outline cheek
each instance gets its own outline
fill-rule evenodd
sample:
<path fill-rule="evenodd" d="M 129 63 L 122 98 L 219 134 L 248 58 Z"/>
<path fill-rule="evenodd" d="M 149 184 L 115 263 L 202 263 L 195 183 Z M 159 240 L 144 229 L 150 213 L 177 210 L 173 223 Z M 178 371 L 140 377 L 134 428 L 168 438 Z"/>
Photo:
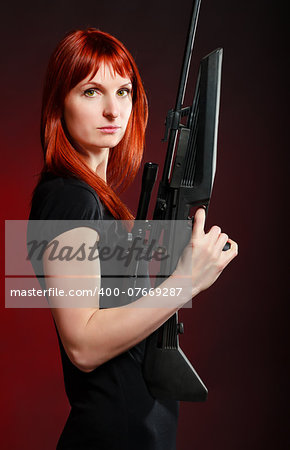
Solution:
<path fill-rule="evenodd" d="M 126 121 L 126 123 L 128 123 L 130 116 L 132 112 L 132 104 L 130 101 L 130 103 L 127 107 L 124 112 L 124 118 Z"/>
<path fill-rule="evenodd" d="M 78 137 L 87 132 L 88 132 L 90 124 L 94 121 L 94 116 L 90 110 L 90 108 L 84 108 L 83 105 L 74 105 L 72 106 L 68 106 L 64 111 L 64 118 L 67 128 L 69 132 L 72 137 Z"/>

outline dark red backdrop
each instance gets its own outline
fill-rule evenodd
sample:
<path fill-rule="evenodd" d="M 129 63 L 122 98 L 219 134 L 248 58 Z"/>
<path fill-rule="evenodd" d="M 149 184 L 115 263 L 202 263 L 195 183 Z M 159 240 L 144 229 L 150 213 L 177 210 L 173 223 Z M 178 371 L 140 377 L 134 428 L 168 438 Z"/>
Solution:
<path fill-rule="evenodd" d="M 203 0 L 196 40 L 190 83 L 193 88 L 198 62 L 202 56 L 219 46 L 224 47 L 218 166 L 208 224 L 218 224 L 240 243 L 240 255 L 212 288 L 195 299 L 192 309 L 181 312 L 187 332 L 182 339 L 182 346 L 209 388 L 209 398 L 205 404 L 182 404 L 178 440 L 178 450 L 209 450 L 286 449 L 284 412 L 286 375 L 284 365 L 286 357 L 283 304 L 286 297 L 286 274 L 281 254 L 285 243 L 283 220 L 284 203 L 281 195 L 287 184 L 280 172 L 285 165 L 286 150 L 283 133 L 286 128 L 287 99 L 285 58 L 286 52 L 286 21 L 273 2 L 258 0 L 243 2 Z M 166 147 L 160 143 L 166 113 L 174 104 L 189 15 L 192 0 L 179 2 L 149 0 L 145 2 L 125 1 L 62 1 L 38 2 L 34 1 L 2 5 L 1 42 L 1 138 L 2 248 L 4 248 L 4 219 L 28 219 L 30 197 L 42 159 L 38 130 L 42 80 L 48 57 L 58 40 L 70 29 L 88 26 L 96 26 L 117 36 L 132 51 L 141 72 L 149 99 L 150 115 L 144 161 L 162 163 Z M 2 251 L 2 294 L 0 328 L 1 332 L 1 448 L 7 450 L 49 450 L 54 448 L 69 409 L 64 391 L 56 336 L 49 310 L 13 310 L 4 308 L 4 251 Z M 123 198 L 135 213 L 140 182 L 140 176 Z"/>

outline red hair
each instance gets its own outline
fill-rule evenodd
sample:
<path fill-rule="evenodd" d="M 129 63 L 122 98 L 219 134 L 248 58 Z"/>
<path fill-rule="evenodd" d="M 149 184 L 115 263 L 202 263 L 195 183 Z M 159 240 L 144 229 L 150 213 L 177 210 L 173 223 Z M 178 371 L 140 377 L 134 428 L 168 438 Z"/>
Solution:
<path fill-rule="evenodd" d="M 41 140 L 44 153 L 44 166 L 42 170 L 42 174 L 48 171 L 58 175 L 66 177 L 73 176 L 83 180 L 95 190 L 102 202 L 110 211 L 116 219 L 128 220 L 134 218 L 129 210 L 121 201 L 115 191 L 116 187 L 122 193 L 133 181 L 141 164 L 148 113 L 147 100 L 137 67 L 131 55 L 121 42 L 111 35 L 93 28 L 82 30 L 72 31 L 58 44 L 50 59 L 46 75 L 43 94 L 41 121 Z M 123 77 L 128 77 L 132 84 L 132 110 L 124 137 L 109 155 L 107 170 L 107 183 L 98 176 L 86 163 L 79 152 L 74 148 L 69 139 L 63 119 L 64 100 L 68 94 L 77 84 L 90 75 L 94 77 L 102 63 L 110 65 L 115 73 Z"/>

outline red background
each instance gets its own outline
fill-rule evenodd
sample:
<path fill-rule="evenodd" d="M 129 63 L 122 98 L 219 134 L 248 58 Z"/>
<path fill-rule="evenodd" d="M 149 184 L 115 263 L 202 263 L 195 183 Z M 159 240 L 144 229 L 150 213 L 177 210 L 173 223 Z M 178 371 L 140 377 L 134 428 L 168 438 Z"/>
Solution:
<path fill-rule="evenodd" d="M 286 17 L 273 2 L 258 0 L 243 2 L 203 0 L 189 82 L 189 94 L 192 94 L 198 63 L 201 57 L 218 47 L 224 47 L 224 51 L 217 173 L 207 225 L 218 224 L 239 243 L 239 255 L 214 286 L 196 298 L 191 309 L 181 312 L 186 332 L 180 344 L 209 389 L 209 398 L 205 404 L 182 403 L 178 437 L 178 450 L 286 449 L 285 386 L 287 378 L 285 369 L 286 349 L 284 310 L 287 282 L 283 252 L 287 239 L 284 221 L 286 178 L 281 172 L 286 163 L 286 119 L 289 101 L 289 90 L 287 86 Z M 2 5 L 1 42 L 1 191 L 2 195 L 1 224 L 2 246 L 4 250 L 4 219 L 28 219 L 30 197 L 43 161 L 39 138 L 39 123 L 42 81 L 49 55 L 60 38 L 70 29 L 94 26 L 114 34 L 131 50 L 139 67 L 149 99 L 150 115 L 144 160 L 162 164 L 167 146 L 161 143 L 167 110 L 174 106 L 191 4 L 191 0 L 181 2 L 148 0 L 144 2 L 124 1 L 52 1 L 48 2 L 18 2 Z M 57 340 L 49 310 L 4 309 L 4 251 L 1 251 L 2 294 L 0 326 L 1 334 L 1 448 L 7 450 L 48 450 L 54 448 L 69 409 L 64 390 Z M 136 212 L 141 175 L 121 198 Z"/>

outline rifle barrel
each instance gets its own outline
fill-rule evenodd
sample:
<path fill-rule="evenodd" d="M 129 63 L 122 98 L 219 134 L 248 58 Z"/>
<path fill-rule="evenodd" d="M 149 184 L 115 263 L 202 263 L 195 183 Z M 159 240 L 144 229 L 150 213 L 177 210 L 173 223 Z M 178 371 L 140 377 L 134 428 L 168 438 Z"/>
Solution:
<path fill-rule="evenodd" d="M 181 75 L 180 77 L 178 91 L 175 108 L 176 112 L 182 108 L 187 82 L 193 48 L 198 19 L 199 12 L 200 8 L 201 0 L 197 0 L 193 2 L 191 17 L 191 20 L 189 26 L 186 45 L 183 59 Z"/>
<path fill-rule="evenodd" d="M 188 31 L 187 38 L 183 60 L 181 73 L 180 78 L 174 113 L 178 112 L 181 110 L 184 98 L 188 76 L 190 66 L 191 58 L 194 42 L 198 19 L 199 12 L 200 8 L 201 0 L 195 0 L 192 7 L 191 18 Z M 168 146 L 166 157 L 163 170 L 162 179 L 163 184 L 167 185 L 169 179 L 172 162 L 174 154 L 174 150 L 176 142 L 178 129 L 178 125 L 175 125 L 170 131 Z"/>

